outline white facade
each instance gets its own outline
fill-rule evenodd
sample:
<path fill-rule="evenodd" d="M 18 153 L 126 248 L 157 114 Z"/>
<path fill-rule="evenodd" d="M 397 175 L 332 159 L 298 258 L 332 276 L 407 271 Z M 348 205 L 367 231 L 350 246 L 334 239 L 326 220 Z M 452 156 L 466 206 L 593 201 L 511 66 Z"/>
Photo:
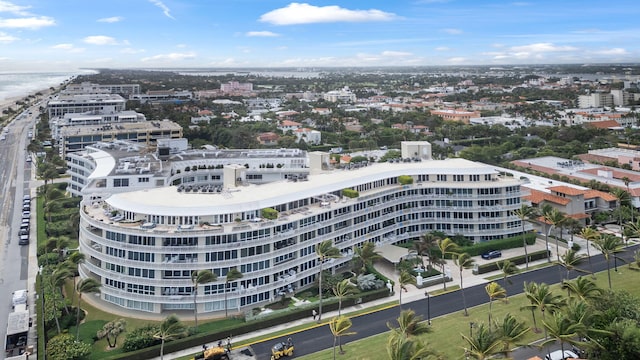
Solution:
<path fill-rule="evenodd" d="M 124 111 L 126 107 L 126 100 L 119 95 L 113 94 L 87 94 L 61 95 L 47 102 L 47 108 L 49 119 L 62 116 L 68 113 L 114 113 Z"/>
<path fill-rule="evenodd" d="M 190 276 L 193 271 L 209 269 L 218 275 L 218 281 L 198 287 L 196 298 L 200 312 L 223 311 L 225 275 L 230 268 L 237 268 L 245 275 L 242 279 L 232 282 L 227 304 L 230 309 L 248 309 L 276 299 L 282 294 L 312 285 L 319 270 L 315 248 L 320 241 L 331 240 L 345 257 L 325 262 L 324 269 L 335 270 L 347 265 L 353 255 L 353 249 L 368 241 L 383 245 L 419 237 L 429 231 L 442 231 L 448 234 L 460 234 L 476 242 L 502 238 L 520 234 L 521 222 L 512 212 L 519 208 L 522 194 L 519 179 L 501 177 L 493 167 L 461 159 L 377 164 L 350 171 L 341 170 L 321 171 L 327 164 L 314 162 L 318 174 L 290 181 L 280 181 L 259 185 L 247 184 L 240 180 L 249 173 L 241 166 L 226 166 L 222 192 L 186 191 L 184 186 L 159 186 L 137 191 L 116 193 L 101 200 L 86 196 L 81 203 L 79 245 L 87 260 L 79 269 L 82 278 L 91 277 L 101 281 L 101 300 L 130 309 L 158 313 L 193 308 L 193 296 Z M 94 173 L 99 175 L 102 162 L 115 166 L 116 161 L 108 159 L 103 151 L 102 160 L 94 159 Z M 264 208 L 273 208 L 279 212 L 276 220 L 262 219 Z M 415 180 L 412 185 L 399 185 L 399 175 L 409 175 Z M 343 188 L 359 191 L 359 197 L 351 199 L 342 196 Z M 207 174 L 208 169 L 191 171 L 194 178 Z M 317 159 L 329 157 L 318 154 Z"/>
<path fill-rule="evenodd" d="M 348 87 L 344 87 L 343 89 L 339 90 L 330 91 L 324 94 L 323 95 L 324 100 L 332 102 L 345 102 L 354 103 L 356 100 L 356 94 L 352 92 Z"/>

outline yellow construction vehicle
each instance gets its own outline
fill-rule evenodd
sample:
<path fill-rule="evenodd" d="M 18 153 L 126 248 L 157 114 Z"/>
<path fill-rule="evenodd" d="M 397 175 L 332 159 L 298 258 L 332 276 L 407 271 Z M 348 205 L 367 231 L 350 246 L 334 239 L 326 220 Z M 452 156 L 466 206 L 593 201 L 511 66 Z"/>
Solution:
<path fill-rule="evenodd" d="M 230 360 L 229 353 L 229 351 L 220 345 L 218 346 L 207 349 L 203 352 L 204 358 L 204 360 Z"/>
<path fill-rule="evenodd" d="M 291 338 L 288 338 L 286 342 L 279 342 L 275 344 L 272 348 L 272 353 L 271 360 L 277 360 L 285 356 L 293 356 L 294 347 Z"/>

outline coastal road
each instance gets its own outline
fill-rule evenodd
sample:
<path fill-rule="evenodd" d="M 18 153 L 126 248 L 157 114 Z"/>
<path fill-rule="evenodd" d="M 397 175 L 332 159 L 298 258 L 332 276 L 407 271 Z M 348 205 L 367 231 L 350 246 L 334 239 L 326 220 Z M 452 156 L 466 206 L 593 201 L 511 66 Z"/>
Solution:
<path fill-rule="evenodd" d="M 36 118 L 37 108 L 32 108 L 33 115 L 25 115 L 12 121 L 7 127 L 8 131 L 4 140 L 0 140 L 0 267 L 0 328 L 0 335 L 4 351 L 5 344 L 8 314 L 12 311 L 11 304 L 12 291 L 23 289 L 32 289 L 33 284 L 27 284 L 28 272 L 28 246 L 18 246 L 18 232 L 21 222 L 23 195 L 29 193 L 29 183 L 31 176 L 31 163 L 26 162 L 26 147 L 29 142 L 27 138 L 28 132 L 33 128 Z M 37 246 L 33 240 L 29 246 Z M 2 350 L 0 358 L 4 358 L 5 354 Z"/>
<path fill-rule="evenodd" d="M 353 325 L 350 331 L 355 331 L 356 335 L 345 337 L 342 341 L 346 343 L 388 331 L 387 323 L 396 320 L 399 314 L 399 309 L 395 307 L 369 314 L 352 318 Z M 294 342 L 296 355 L 306 355 L 329 348 L 333 345 L 333 337 L 327 325 L 296 333 L 291 336 Z M 559 265 L 555 265 L 511 276 L 512 283 L 506 288 L 510 296 L 523 293 L 523 282 L 534 282 L 551 284 L 560 283 L 560 276 Z M 430 297 L 430 311 L 432 320 L 436 317 L 464 310 L 460 291 Z M 485 304 L 489 301 L 483 284 L 464 289 L 468 307 Z M 272 341 L 258 343 L 251 346 L 259 360 L 270 360 L 270 347 L 279 340 L 270 340 Z M 402 305 L 406 308 L 410 308 L 425 319 L 427 318 L 427 300 L 423 299 Z M 607 265 L 602 254 L 590 258 L 595 272 L 606 270 Z M 514 359 L 525 359 L 529 357 L 529 353 L 540 356 L 544 351 L 524 348 L 513 354 Z M 619 256 L 629 261 L 632 260 L 634 251 L 638 248 L 638 244 L 627 249 Z M 582 275 L 573 270 L 570 277 L 574 278 Z M 562 276 L 566 275 L 564 268 L 560 268 Z M 460 345 L 464 344 L 460 339 Z M 613 263 L 611 271 L 613 272 Z"/>

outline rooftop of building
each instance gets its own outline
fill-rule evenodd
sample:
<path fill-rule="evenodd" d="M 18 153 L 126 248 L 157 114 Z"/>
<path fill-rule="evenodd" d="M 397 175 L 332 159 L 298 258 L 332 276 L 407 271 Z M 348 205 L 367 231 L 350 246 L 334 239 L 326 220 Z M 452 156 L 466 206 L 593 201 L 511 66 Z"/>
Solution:
<path fill-rule="evenodd" d="M 366 183 L 402 175 L 434 174 L 482 174 L 493 173 L 497 175 L 497 171 L 486 165 L 462 159 L 448 159 L 417 162 L 389 163 L 379 163 L 354 170 L 333 170 L 309 176 L 308 180 L 295 182 L 281 181 L 260 185 L 251 185 L 225 189 L 221 192 L 205 193 L 179 192 L 177 186 L 172 186 L 115 194 L 105 201 L 116 209 L 126 209 L 135 213 L 163 215 L 204 215 L 236 213 L 271 207 L 309 197 L 320 197 L 345 188 L 350 188 Z M 487 182 L 464 182 L 464 187 L 485 187 Z M 515 179 L 505 179 L 515 185 L 521 182 Z M 361 197 L 367 194 L 361 193 Z"/>
<path fill-rule="evenodd" d="M 120 122 L 111 124 L 99 125 L 83 125 L 64 127 L 60 130 L 60 136 L 87 135 L 115 133 L 124 133 L 133 131 L 148 130 L 166 131 L 171 130 L 181 130 L 182 126 L 172 121 L 165 120 L 161 121 L 151 121 L 129 122 Z"/>

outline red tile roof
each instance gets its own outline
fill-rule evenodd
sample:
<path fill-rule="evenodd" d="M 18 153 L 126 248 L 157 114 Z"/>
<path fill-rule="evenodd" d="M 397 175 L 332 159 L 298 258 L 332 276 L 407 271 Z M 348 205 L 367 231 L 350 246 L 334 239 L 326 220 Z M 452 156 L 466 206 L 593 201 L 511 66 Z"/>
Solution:
<path fill-rule="evenodd" d="M 570 199 L 550 194 L 537 190 L 531 189 L 530 195 L 524 197 L 525 199 L 530 201 L 534 204 L 539 204 L 545 201 L 554 203 L 565 206 L 569 204 L 571 201 Z"/>
<path fill-rule="evenodd" d="M 585 190 L 582 190 L 571 187 L 564 185 L 561 185 L 557 186 L 549 187 L 548 189 L 555 192 L 568 195 L 573 196 L 584 194 Z"/>

